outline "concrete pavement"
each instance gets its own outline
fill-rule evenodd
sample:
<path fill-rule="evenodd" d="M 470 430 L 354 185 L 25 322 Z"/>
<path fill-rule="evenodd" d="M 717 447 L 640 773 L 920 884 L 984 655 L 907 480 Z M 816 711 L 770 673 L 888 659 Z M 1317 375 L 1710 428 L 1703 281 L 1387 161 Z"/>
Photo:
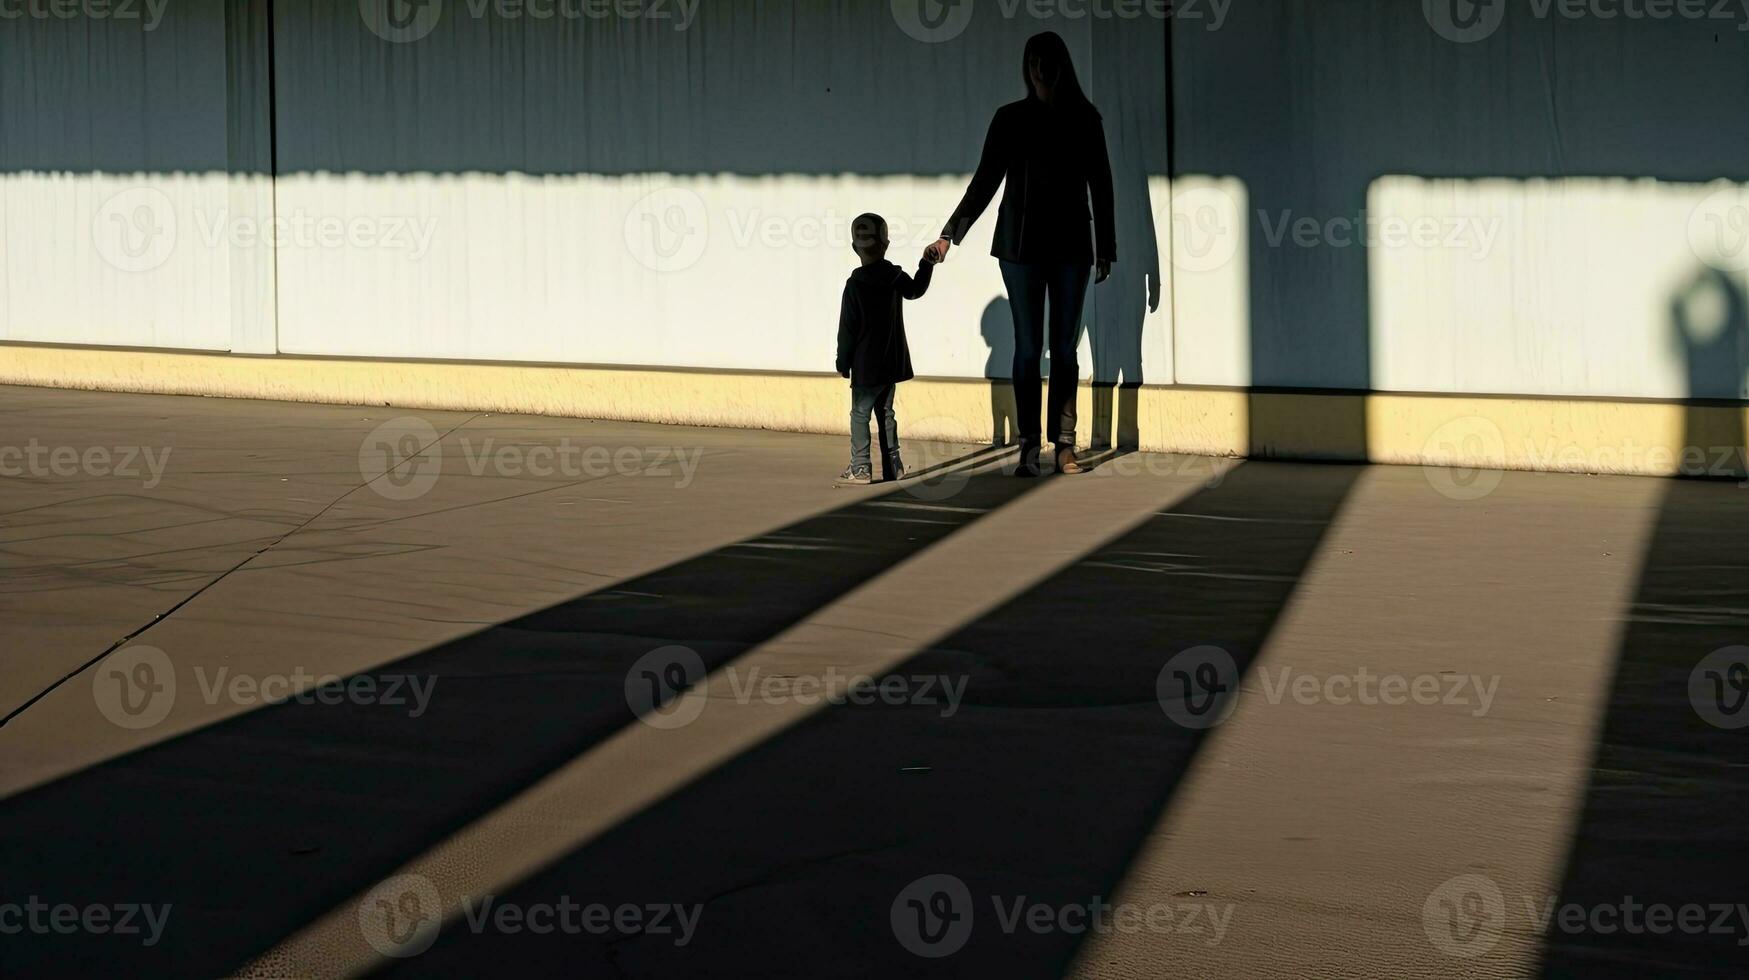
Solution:
<path fill-rule="evenodd" d="M 1704 673 L 1707 654 L 1740 643 L 1749 604 L 1749 497 L 1729 482 L 1257 463 L 1149 454 L 1116 455 L 1077 479 L 1011 480 L 988 447 L 912 444 L 916 484 L 836 490 L 840 438 L 526 417 L 0 388 L 0 458 L 0 621 L 10 654 L 0 666 L 0 823 L 8 902 L 168 906 L 157 941 L 95 928 L 25 930 L 0 952 L 6 971 L 188 973 L 479 972 L 512 962 L 531 972 L 1167 976 L 1732 974 L 1749 928 L 1606 930 L 1601 910 L 1639 903 L 1735 908 L 1742 895 L 1749 754 L 1735 720 L 1730 653 Z M 570 905 L 606 912 L 606 927 L 529 928 Z"/>

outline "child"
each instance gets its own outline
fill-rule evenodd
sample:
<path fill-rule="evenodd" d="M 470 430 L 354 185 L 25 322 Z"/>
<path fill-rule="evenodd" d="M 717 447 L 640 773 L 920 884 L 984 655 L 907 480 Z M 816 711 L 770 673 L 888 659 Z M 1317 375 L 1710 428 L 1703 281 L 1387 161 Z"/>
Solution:
<path fill-rule="evenodd" d="M 927 291 L 936 259 L 926 254 L 914 278 L 884 258 L 889 243 L 887 223 L 878 214 L 864 213 L 852 222 L 852 244 L 862 263 L 848 278 L 842 297 L 836 365 L 839 374 L 851 380 L 851 463 L 839 478 L 841 484 L 866 485 L 872 482 L 869 425 L 871 413 L 878 416 L 884 476 L 889 482 L 904 478 L 894 407 L 895 385 L 914 377 L 904 330 L 902 300 L 919 298 Z"/>

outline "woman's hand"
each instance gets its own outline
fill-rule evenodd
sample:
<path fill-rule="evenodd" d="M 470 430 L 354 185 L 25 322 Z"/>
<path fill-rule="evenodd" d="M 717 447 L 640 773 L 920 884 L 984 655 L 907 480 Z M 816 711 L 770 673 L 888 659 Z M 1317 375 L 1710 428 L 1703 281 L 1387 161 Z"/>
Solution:
<path fill-rule="evenodd" d="M 1103 283 L 1109 277 L 1111 268 L 1111 262 L 1107 260 L 1097 260 L 1095 267 L 1095 284 Z"/>
<path fill-rule="evenodd" d="M 952 243 L 949 239 L 943 237 L 926 248 L 925 255 L 933 262 L 938 263 L 944 261 Z"/>

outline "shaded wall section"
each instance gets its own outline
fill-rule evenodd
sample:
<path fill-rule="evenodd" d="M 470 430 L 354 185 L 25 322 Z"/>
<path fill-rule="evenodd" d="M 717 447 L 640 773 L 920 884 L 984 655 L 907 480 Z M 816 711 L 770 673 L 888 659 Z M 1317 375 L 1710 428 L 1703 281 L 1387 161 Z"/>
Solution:
<path fill-rule="evenodd" d="M 1177 297 L 1181 383 L 1676 398 L 1689 396 L 1679 347 L 1669 342 L 1665 302 L 1672 288 L 1722 251 L 1740 278 L 1749 219 L 1740 191 L 1749 139 L 1715 110 L 1749 91 L 1744 11 L 1707 5 L 1701 18 L 1568 17 L 1558 4 L 1276 0 L 1236 5 L 1218 32 L 1175 24 L 1173 52 L 1179 277 Z M 1739 379 L 1702 395 L 1741 398 Z"/>

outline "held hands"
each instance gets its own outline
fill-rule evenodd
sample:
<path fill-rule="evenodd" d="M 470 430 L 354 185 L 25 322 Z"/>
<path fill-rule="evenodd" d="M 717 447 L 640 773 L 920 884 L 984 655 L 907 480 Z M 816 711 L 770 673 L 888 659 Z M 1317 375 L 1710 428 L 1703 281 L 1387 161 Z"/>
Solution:
<path fill-rule="evenodd" d="M 933 265 L 944 261 L 952 244 L 948 238 L 941 238 L 925 248 L 923 255 L 923 261 Z M 1111 261 L 1100 258 L 1095 264 L 1095 284 L 1102 283 L 1108 279 L 1111 271 Z"/>
<path fill-rule="evenodd" d="M 925 248 L 923 255 L 923 261 L 932 264 L 938 264 L 944 261 L 951 246 L 951 241 L 943 237 Z M 1109 260 L 1100 259 L 1095 264 L 1095 284 L 1102 283 L 1108 279 L 1111 271 L 1111 264 Z"/>

